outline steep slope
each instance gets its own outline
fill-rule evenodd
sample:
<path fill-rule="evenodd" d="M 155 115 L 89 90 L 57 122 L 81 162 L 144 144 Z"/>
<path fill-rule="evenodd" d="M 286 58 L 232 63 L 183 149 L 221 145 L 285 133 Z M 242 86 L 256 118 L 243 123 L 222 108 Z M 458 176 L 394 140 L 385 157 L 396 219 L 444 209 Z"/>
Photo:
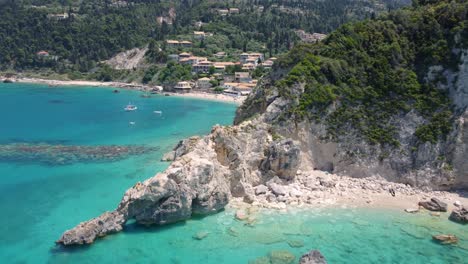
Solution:
<path fill-rule="evenodd" d="M 462 156 L 466 154 L 466 90 L 468 29 L 466 23 L 467 1 L 437 1 L 433 4 L 425 4 L 422 0 L 416 8 L 399 10 L 379 19 L 346 25 L 334 32 L 323 44 L 298 46 L 280 61 L 276 71 L 239 110 L 236 123 L 268 109 L 281 107 L 275 116 L 270 116 L 266 121 L 274 125 L 277 133 L 287 136 L 293 135 L 300 140 L 314 167 L 357 177 L 380 175 L 388 180 L 439 189 L 468 188 L 468 175 Z"/>

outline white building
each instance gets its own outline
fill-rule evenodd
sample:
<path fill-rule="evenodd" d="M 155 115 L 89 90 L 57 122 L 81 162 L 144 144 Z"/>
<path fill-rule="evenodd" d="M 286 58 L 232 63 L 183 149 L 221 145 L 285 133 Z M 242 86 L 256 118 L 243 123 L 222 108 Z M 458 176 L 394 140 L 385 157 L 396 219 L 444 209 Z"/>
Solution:
<path fill-rule="evenodd" d="M 191 91 L 192 87 L 190 83 L 185 81 L 180 81 L 182 82 L 178 82 L 174 87 L 174 89 L 176 92 L 183 93 L 189 93 Z"/>

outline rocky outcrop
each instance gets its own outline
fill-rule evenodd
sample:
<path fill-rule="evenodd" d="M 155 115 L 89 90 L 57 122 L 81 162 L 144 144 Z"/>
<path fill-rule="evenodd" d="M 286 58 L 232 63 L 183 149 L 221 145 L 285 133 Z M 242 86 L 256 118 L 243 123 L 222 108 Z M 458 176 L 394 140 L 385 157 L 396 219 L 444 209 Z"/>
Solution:
<path fill-rule="evenodd" d="M 327 263 L 324 256 L 317 250 L 313 250 L 303 255 L 300 259 L 299 264 L 325 264 Z"/>
<path fill-rule="evenodd" d="M 214 127 L 210 135 L 203 138 L 195 137 L 181 141 L 174 149 L 171 157 L 174 161 L 165 171 L 143 182 L 138 183 L 126 192 L 116 210 L 79 225 L 73 229 L 65 232 L 58 242 L 65 245 L 90 243 L 98 237 L 121 230 L 123 225 L 127 220 L 134 219 L 137 223 L 145 225 L 159 225 L 171 223 L 188 219 L 193 215 L 204 215 L 214 213 L 224 208 L 228 203 L 231 197 L 242 197 L 251 202 L 255 194 L 254 186 L 265 184 L 273 178 L 282 181 L 277 176 L 287 179 L 293 179 L 298 169 L 299 163 L 299 151 L 296 143 L 289 139 L 274 141 L 268 130 L 268 126 L 260 122 L 255 123 L 248 122 L 238 127 Z M 107 226 L 116 227 L 120 228 L 107 228 Z M 266 192 L 259 187 L 258 190 Z"/>
<path fill-rule="evenodd" d="M 80 223 L 78 226 L 71 230 L 66 231 L 57 242 L 64 245 L 85 244 L 89 244 L 93 242 L 96 238 L 121 231 L 126 221 L 125 216 L 115 210 L 114 212 L 106 212 L 96 218 L 90 220 L 86 222 Z"/>
<path fill-rule="evenodd" d="M 192 150 L 196 144 L 201 138 L 198 136 L 194 136 L 187 139 L 181 140 L 173 149 L 173 150 L 165 154 L 161 160 L 162 161 L 167 161 L 165 162 L 173 161 L 177 158 L 181 156 L 186 154 Z"/>
<path fill-rule="evenodd" d="M 437 198 L 433 197 L 430 201 L 423 201 L 419 202 L 419 206 L 421 206 L 428 210 L 433 211 L 443 212 L 447 212 L 447 204 L 444 202 L 443 202 Z"/>
<path fill-rule="evenodd" d="M 468 211 L 465 207 L 461 206 L 461 207 L 453 209 L 453 210 L 448 218 L 452 221 L 463 224 L 468 224 Z"/>
<path fill-rule="evenodd" d="M 446 234 L 442 234 L 440 235 L 434 235 L 432 236 L 433 240 L 437 241 L 442 244 L 455 244 L 458 242 L 458 238 L 454 235 L 450 234 L 444 235 Z"/>

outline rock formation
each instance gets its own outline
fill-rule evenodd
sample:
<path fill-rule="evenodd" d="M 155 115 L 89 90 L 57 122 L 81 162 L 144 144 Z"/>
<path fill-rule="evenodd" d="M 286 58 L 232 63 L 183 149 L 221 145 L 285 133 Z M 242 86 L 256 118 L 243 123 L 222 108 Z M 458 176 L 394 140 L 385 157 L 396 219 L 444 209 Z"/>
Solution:
<path fill-rule="evenodd" d="M 468 224 L 468 211 L 465 207 L 461 206 L 461 207 L 453 209 L 449 217 L 449 219 L 455 222 L 463 224 Z"/>
<path fill-rule="evenodd" d="M 423 201 L 419 202 L 419 206 L 421 206 L 428 210 L 432 211 L 445 212 L 447 211 L 447 204 L 441 201 L 437 198 L 433 197 L 430 201 Z"/>
<path fill-rule="evenodd" d="M 231 197 L 251 197 L 255 196 L 253 186 L 263 184 L 272 179 L 278 174 L 285 179 L 291 180 L 295 177 L 299 164 L 299 153 L 297 144 L 291 140 L 274 141 L 268 132 L 267 125 L 259 124 L 255 129 L 249 121 L 243 125 L 235 127 L 214 127 L 210 135 L 200 138 L 191 138 L 182 142 L 176 147 L 171 155 L 175 160 L 167 170 L 127 190 L 116 210 L 81 224 L 74 228 L 65 232 L 57 242 L 65 245 L 90 243 L 98 237 L 121 230 L 126 221 L 130 219 L 135 219 L 137 223 L 147 225 L 155 224 L 160 225 L 185 220 L 196 214 L 203 215 L 214 213 L 224 208 L 228 203 Z M 278 183 L 283 180 L 276 177 Z M 277 189 L 281 189 L 279 183 Z"/>
<path fill-rule="evenodd" d="M 325 264 L 327 263 L 324 256 L 317 250 L 313 250 L 303 255 L 300 259 L 300 260 L 299 264 Z"/>

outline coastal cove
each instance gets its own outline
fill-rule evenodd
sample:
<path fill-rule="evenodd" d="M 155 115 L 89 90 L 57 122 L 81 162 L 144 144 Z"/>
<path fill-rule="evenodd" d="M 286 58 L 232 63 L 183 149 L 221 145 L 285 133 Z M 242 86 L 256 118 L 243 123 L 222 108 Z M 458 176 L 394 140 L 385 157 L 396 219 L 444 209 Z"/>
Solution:
<path fill-rule="evenodd" d="M 311 249 L 319 249 L 331 263 L 462 263 L 468 251 L 465 226 L 447 221 L 448 212 L 435 217 L 424 211 L 414 214 L 408 214 L 399 209 L 375 206 L 344 206 L 340 203 L 328 206 L 316 206 L 299 209 L 292 207 L 283 210 L 263 209 L 255 207 L 248 208 L 253 219 L 252 223 L 235 219 L 236 202 L 217 214 L 165 226 L 145 227 L 130 221 L 121 233 L 97 240 L 92 246 L 64 248 L 53 244 L 61 233 L 77 224 L 107 210 L 113 210 L 127 188 L 167 168 L 168 163 L 159 162 L 160 158 L 180 140 L 195 135 L 206 135 L 214 124 L 229 125 L 234 117 L 235 105 L 178 97 L 156 96 L 152 98 L 141 98 L 138 92 L 123 89 L 118 95 L 106 88 L 56 87 L 28 84 L 0 84 L 0 96 L 4 99 L 2 119 L 5 124 L 0 131 L 0 151 L 6 146 L 56 146 L 51 150 L 47 147 L 46 163 L 26 158 L 6 159 L 6 152 L 0 152 L 1 196 L 0 208 L 5 214 L 1 224 L 3 237 L 0 249 L 0 259 L 12 263 L 122 263 L 259 263 L 270 255 L 280 254 L 298 261 L 300 256 Z M 74 157 L 87 150 L 82 147 L 110 146 L 111 151 L 126 146 L 146 147 L 143 153 L 128 151 L 112 160 L 104 159 L 106 152 L 83 161 L 63 164 L 52 154 L 63 154 L 58 146 L 80 146 L 74 150 Z M 454 233 L 461 239 L 457 245 L 441 245 L 431 241 L 431 236 L 440 233 Z M 126 112 L 122 109 L 129 101 L 139 106 L 138 112 Z M 161 116 L 153 114 L 155 110 L 164 112 Z"/>
<path fill-rule="evenodd" d="M 116 201 L 120 200 L 122 192 L 136 182 L 143 180 L 166 168 L 169 163 L 159 162 L 160 158 L 180 140 L 195 135 L 207 134 L 214 124 L 229 125 L 233 121 L 235 105 L 210 101 L 171 96 L 167 97 L 161 95 L 143 99 L 137 91 L 123 90 L 115 95 L 110 88 L 78 87 L 52 87 L 36 84 L 15 83 L 11 84 L 0 84 L 0 96 L 3 102 L 0 107 L 2 124 L 0 131 L 0 187 L 1 191 L 0 208 L 6 217 L 1 220 L 0 260 L 4 263 L 47 263 L 54 255 L 55 241 L 64 229 L 72 227 L 79 219 L 84 220 L 95 214 L 114 209 Z M 32 147 L 55 146 L 49 151 L 43 151 L 37 161 L 31 161 L 31 153 L 23 152 L 24 157 L 8 151 L 13 146 L 16 151 L 22 147 Z M 57 146 L 72 146 L 72 151 L 65 152 L 74 158 L 83 156 L 88 151 L 95 151 L 104 146 L 109 149 L 92 157 L 62 164 L 65 151 Z M 146 153 L 122 152 L 125 146 L 143 147 Z M 129 102 L 138 105 L 138 111 L 126 113 L 123 109 Z M 121 155 L 112 159 L 106 158 L 107 154 L 113 154 L 118 148 Z M 163 111 L 161 116 L 152 111 Z"/>

